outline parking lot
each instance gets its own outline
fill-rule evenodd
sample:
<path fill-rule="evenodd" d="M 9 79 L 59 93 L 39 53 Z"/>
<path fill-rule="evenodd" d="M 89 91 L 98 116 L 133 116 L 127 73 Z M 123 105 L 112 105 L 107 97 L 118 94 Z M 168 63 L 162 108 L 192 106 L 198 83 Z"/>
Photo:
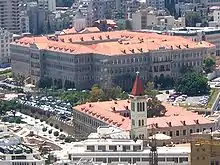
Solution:
<path fill-rule="evenodd" d="M 161 94 L 157 95 L 157 98 L 161 101 L 167 101 L 174 104 L 182 103 L 190 106 L 191 104 L 191 106 L 202 105 L 206 106 L 208 102 L 209 96 L 200 96 L 186 97 L 185 99 L 180 95 L 176 97 L 173 97 L 173 99 L 169 99 L 170 94 L 166 94 L 165 90 L 164 92 L 163 90 L 163 94 Z M 173 94 L 172 92 L 171 94 Z"/>

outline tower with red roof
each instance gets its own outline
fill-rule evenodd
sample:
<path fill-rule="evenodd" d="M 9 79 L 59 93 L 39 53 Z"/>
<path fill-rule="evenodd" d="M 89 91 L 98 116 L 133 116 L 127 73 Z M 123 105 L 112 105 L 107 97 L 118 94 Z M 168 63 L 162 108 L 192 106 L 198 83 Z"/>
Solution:
<path fill-rule="evenodd" d="M 139 72 L 137 72 L 136 78 L 134 84 L 133 83 L 133 88 L 130 96 L 131 100 L 131 119 L 132 123 L 131 128 L 131 136 L 132 138 L 147 139 L 147 101 L 147 97 L 145 94 L 145 93 L 142 81 L 140 77 Z"/>

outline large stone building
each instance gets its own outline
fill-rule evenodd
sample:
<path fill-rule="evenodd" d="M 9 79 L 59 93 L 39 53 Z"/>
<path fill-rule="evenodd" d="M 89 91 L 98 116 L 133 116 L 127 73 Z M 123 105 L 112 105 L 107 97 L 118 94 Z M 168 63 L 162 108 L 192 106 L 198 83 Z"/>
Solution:
<path fill-rule="evenodd" d="M 0 0 L 0 27 L 5 29 L 13 33 L 19 34 L 21 30 L 20 27 L 20 13 L 19 6 L 20 0 Z"/>
<path fill-rule="evenodd" d="M 47 78 L 51 78 L 54 80 L 58 80 L 64 84 L 66 80 L 72 81 L 75 85 L 75 89 L 83 89 L 90 88 L 95 84 L 100 84 L 101 86 L 108 87 L 114 85 L 119 85 L 125 90 L 130 90 L 132 86 L 136 71 L 139 71 L 142 77 L 144 82 L 155 79 L 162 75 L 164 76 L 175 77 L 180 75 L 180 70 L 185 66 L 190 66 L 197 70 L 201 70 L 202 68 L 204 57 L 211 55 L 215 55 L 216 50 L 214 45 L 203 41 L 199 42 L 190 41 L 181 37 L 174 36 L 160 35 L 152 33 L 146 33 L 123 31 L 116 31 L 112 32 L 101 32 L 82 34 L 59 35 L 51 36 L 27 37 L 18 40 L 11 44 L 11 58 L 13 74 L 15 75 L 20 74 L 26 77 L 30 77 L 32 84 L 37 84 L 40 79 Z"/>
<path fill-rule="evenodd" d="M 147 106 L 147 98 L 144 94 L 144 90 L 139 75 L 136 78 L 131 94 L 131 99 L 127 100 L 123 100 L 99 102 L 88 103 L 80 105 L 73 107 L 73 115 L 76 127 L 83 132 L 87 133 L 95 131 L 97 127 L 105 125 L 109 125 L 120 128 L 125 131 L 130 131 L 131 137 L 133 138 L 137 137 L 141 139 L 147 140 L 149 136 L 151 136 L 157 133 L 161 133 L 171 137 L 172 141 L 177 144 L 178 143 L 185 143 L 190 142 L 192 138 L 191 134 L 193 133 L 200 132 L 205 130 L 209 130 L 213 131 L 218 128 L 216 128 L 216 123 L 213 121 L 211 121 L 202 116 L 187 110 L 181 107 L 171 105 L 167 103 L 163 103 L 166 109 L 166 112 L 163 112 L 163 116 L 157 117 L 148 118 L 147 114 L 149 110 Z"/>

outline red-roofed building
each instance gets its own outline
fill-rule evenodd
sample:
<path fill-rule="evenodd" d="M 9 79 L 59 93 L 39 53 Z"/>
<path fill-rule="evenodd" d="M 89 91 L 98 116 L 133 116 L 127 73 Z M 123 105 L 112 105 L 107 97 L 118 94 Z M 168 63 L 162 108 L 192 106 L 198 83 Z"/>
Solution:
<path fill-rule="evenodd" d="M 131 100 L 121 100 L 116 102 L 114 101 L 97 102 L 89 103 L 84 104 L 73 107 L 73 115 L 75 120 L 75 124 L 81 131 L 89 133 L 90 132 L 95 132 L 97 127 L 105 125 L 110 125 L 122 128 L 122 129 L 130 131 L 132 126 L 132 120 L 128 117 L 124 116 L 130 116 L 131 108 Z M 148 138 L 151 134 L 151 125 L 154 125 L 155 132 L 160 132 L 172 137 L 173 143 L 182 143 L 189 142 L 191 138 L 191 133 L 199 132 L 205 130 L 210 130 L 210 129 L 214 131 L 216 129 L 215 122 L 209 120 L 201 115 L 192 112 L 185 109 L 181 107 L 173 106 L 166 103 L 163 103 L 167 110 L 167 114 L 164 117 L 146 118 L 148 127 L 143 126 L 148 130 L 146 130 Z M 144 133 L 144 131 L 137 128 L 138 132 L 142 138 Z M 135 127 L 139 127 L 139 121 L 137 121 L 138 125 Z M 142 125 L 142 121 L 140 121 L 140 125 Z"/>
<path fill-rule="evenodd" d="M 72 88 L 81 89 L 90 89 L 95 84 L 102 86 L 110 86 L 113 84 L 120 86 L 124 90 L 131 90 L 135 76 L 135 72 L 139 70 L 143 82 L 152 81 L 161 76 L 175 77 L 180 76 L 180 69 L 184 66 L 192 66 L 196 70 L 201 70 L 203 65 L 203 61 L 206 56 L 215 55 L 216 49 L 214 45 L 203 41 L 197 43 L 180 37 L 147 33 L 124 31 L 98 32 L 97 28 L 92 27 L 83 32 L 92 32 L 90 33 L 74 33 L 77 31 L 74 28 L 65 30 L 63 35 L 28 37 L 24 37 L 14 42 L 10 45 L 12 71 L 14 75 L 22 75 L 26 78 L 29 77 L 33 85 L 37 84 L 40 79 L 47 77 L 53 80 L 61 80 L 63 86 L 67 80 L 74 84 Z M 136 88 L 135 90 L 141 90 Z"/>

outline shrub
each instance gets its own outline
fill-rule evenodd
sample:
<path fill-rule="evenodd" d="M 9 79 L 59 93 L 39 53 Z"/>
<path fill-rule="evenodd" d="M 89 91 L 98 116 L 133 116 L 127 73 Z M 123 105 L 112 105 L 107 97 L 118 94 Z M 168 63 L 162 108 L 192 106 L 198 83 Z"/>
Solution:
<path fill-rule="evenodd" d="M 54 134 L 54 136 L 59 136 L 59 132 L 57 131 L 55 131 Z"/>
<path fill-rule="evenodd" d="M 52 132 L 52 130 L 49 130 L 48 133 L 51 134 Z"/>
<path fill-rule="evenodd" d="M 44 132 L 48 131 L 47 130 L 47 128 L 45 127 L 41 130 Z"/>
<path fill-rule="evenodd" d="M 67 137 L 63 134 L 60 134 L 59 139 L 61 140 L 63 140 Z"/>
<path fill-rule="evenodd" d="M 59 129 L 58 125 L 56 124 L 55 123 L 55 128 L 58 129 Z"/>
<path fill-rule="evenodd" d="M 69 136 L 65 138 L 65 142 L 68 143 L 75 142 L 76 140 L 77 139 L 70 137 L 72 136 Z"/>
<path fill-rule="evenodd" d="M 51 128 L 53 125 L 53 123 L 50 123 Z"/>

